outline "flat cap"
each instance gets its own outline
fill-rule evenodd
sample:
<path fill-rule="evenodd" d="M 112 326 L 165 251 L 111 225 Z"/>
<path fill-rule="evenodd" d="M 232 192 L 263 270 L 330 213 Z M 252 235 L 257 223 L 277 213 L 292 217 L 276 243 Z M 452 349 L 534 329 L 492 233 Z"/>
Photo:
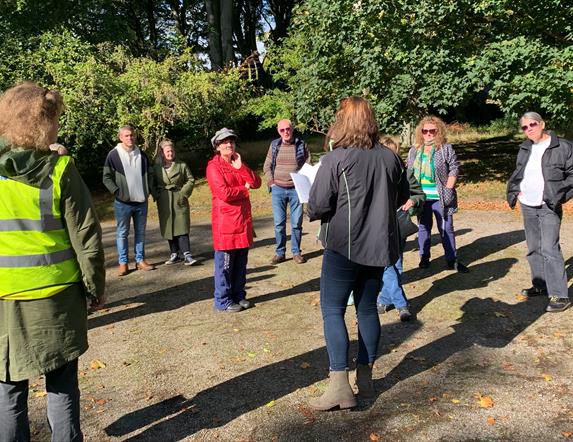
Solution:
<path fill-rule="evenodd" d="M 212 146 L 215 147 L 215 144 L 219 141 L 221 141 L 227 138 L 233 138 L 237 139 L 238 138 L 236 134 L 233 130 L 227 128 L 223 128 L 219 130 L 218 130 L 215 134 L 211 139 Z"/>

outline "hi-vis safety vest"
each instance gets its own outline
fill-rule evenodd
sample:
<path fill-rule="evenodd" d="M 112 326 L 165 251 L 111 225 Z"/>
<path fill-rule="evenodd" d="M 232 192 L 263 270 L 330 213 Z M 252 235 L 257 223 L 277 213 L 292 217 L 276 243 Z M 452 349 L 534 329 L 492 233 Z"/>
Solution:
<path fill-rule="evenodd" d="M 40 188 L 35 187 L 0 176 L 0 300 L 31 300 L 50 297 L 79 281 L 81 277 L 79 267 L 60 213 L 60 204 L 61 192 L 60 183 L 62 175 L 70 160 L 70 156 L 60 156 L 50 176 L 46 178 Z"/>

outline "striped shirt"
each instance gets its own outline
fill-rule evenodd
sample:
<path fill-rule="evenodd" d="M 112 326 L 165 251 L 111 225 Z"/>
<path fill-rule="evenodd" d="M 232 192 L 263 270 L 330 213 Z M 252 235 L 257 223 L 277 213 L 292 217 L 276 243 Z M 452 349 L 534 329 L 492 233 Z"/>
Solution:
<path fill-rule="evenodd" d="M 294 144 L 288 144 L 282 143 L 278 152 L 276 160 L 276 164 L 274 172 L 274 178 L 271 170 L 272 154 L 272 148 L 269 148 L 263 168 L 269 185 L 275 184 L 284 188 L 293 188 L 294 186 L 290 173 L 295 172 L 299 170 L 298 164 L 296 158 L 296 148 Z"/>

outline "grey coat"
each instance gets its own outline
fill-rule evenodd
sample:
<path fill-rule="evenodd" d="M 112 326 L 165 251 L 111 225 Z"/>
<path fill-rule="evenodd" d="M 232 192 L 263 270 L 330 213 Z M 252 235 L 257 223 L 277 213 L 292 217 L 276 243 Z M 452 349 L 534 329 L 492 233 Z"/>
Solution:
<path fill-rule="evenodd" d="M 436 184 L 443 215 L 448 216 L 456 212 L 458 208 L 457 195 L 456 189 L 450 189 L 446 187 L 447 180 L 451 176 L 457 177 L 459 173 L 459 163 L 454 149 L 451 144 L 445 144 L 435 151 L 434 158 L 434 163 Z M 412 168 L 416 157 L 417 148 L 413 145 L 409 151 L 407 162 L 408 168 Z"/>

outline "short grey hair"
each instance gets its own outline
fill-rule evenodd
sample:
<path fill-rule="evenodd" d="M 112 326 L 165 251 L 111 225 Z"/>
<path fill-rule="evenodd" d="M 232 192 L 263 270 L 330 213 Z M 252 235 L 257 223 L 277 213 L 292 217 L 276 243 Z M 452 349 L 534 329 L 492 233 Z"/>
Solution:
<path fill-rule="evenodd" d="M 129 131 L 135 134 L 136 133 L 136 129 L 133 125 L 129 124 L 124 124 L 126 125 L 121 126 L 118 131 L 118 135 L 123 131 Z"/>
<path fill-rule="evenodd" d="M 524 119 L 528 119 L 536 121 L 539 123 L 543 123 L 544 121 L 542 117 L 539 113 L 531 111 L 527 111 L 529 112 L 526 112 L 520 117 L 519 122 L 520 124 L 523 120 Z"/>

